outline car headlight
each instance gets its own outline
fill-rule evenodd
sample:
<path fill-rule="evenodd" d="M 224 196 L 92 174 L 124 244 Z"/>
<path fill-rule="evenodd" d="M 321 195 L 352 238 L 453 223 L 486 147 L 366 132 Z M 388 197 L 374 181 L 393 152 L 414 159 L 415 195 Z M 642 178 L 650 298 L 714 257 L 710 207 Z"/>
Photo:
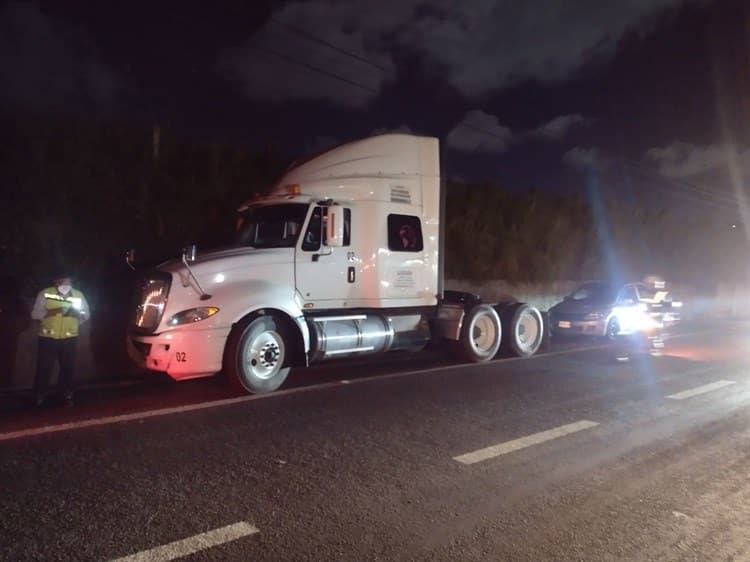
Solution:
<path fill-rule="evenodd" d="M 599 312 L 591 312 L 584 317 L 584 320 L 599 320 L 603 318 L 604 317 L 603 313 Z"/>
<path fill-rule="evenodd" d="M 167 322 L 168 326 L 172 327 L 201 321 L 214 315 L 219 312 L 219 308 L 215 307 L 200 307 L 182 311 L 172 316 Z"/>

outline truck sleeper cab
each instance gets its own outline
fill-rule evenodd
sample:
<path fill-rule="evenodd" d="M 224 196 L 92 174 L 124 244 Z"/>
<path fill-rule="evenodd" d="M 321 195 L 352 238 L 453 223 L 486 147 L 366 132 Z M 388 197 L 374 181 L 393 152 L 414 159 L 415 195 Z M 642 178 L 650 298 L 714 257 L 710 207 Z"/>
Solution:
<path fill-rule="evenodd" d="M 249 392 L 268 392 L 281 386 L 291 368 L 331 359 L 398 350 L 420 351 L 430 339 L 444 339 L 471 361 L 487 361 L 497 354 L 501 344 L 517 355 L 533 355 L 540 346 L 544 331 L 540 312 L 522 303 L 492 306 L 482 303 L 474 296 L 442 291 L 441 191 L 437 139 L 407 135 L 382 135 L 340 146 L 290 169 L 266 197 L 241 206 L 235 246 L 164 263 L 154 273 L 144 275 L 128 337 L 128 349 L 133 361 L 146 368 L 166 372 L 176 380 L 212 375 L 223 370 L 236 385 Z"/>

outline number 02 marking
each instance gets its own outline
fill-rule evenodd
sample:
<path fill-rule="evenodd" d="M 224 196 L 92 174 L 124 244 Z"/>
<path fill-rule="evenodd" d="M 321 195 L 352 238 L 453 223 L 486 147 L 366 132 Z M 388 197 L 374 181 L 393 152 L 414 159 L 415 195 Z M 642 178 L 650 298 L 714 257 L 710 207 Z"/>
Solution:
<path fill-rule="evenodd" d="M 187 361 L 186 356 L 186 352 L 177 352 L 176 351 L 175 356 L 177 362 L 185 362 Z"/>

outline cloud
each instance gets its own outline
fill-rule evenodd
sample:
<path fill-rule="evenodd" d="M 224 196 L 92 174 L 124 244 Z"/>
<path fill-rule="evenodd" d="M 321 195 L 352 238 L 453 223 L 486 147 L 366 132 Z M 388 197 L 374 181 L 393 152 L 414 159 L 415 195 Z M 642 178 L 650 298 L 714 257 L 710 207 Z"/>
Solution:
<path fill-rule="evenodd" d="M 510 128 L 501 125 L 497 117 L 480 110 L 470 110 L 463 118 L 449 133 L 446 138 L 446 145 L 459 151 L 470 152 L 497 153 L 506 151 L 513 139 L 513 134 Z"/>
<path fill-rule="evenodd" d="M 610 161 L 602 152 L 598 147 L 590 147 L 586 148 L 580 147 L 576 147 L 567 151 L 563 156 L 563 162 L 567 165 L 575 169 L 584 170 L 592 168 L 601 168 L 607 166 Z"/>
<path fill-rule="evenodd" d="M 551 82 L 565 79 L 587 62 L 613 53 L 618 40 L 627 30 L 646 26 L 649 17 L 668 7 L 684 3 L 679 0 L 624 0 L 614 3 L 590 1 L 576 2 L 551 2 L 539 0 L 518 3 L 510 0 L 453 2 L 446 0 L 437 4 L 441 7 L 414 21 L 400 35 L 403 42 L 438 63 L 447 70 L 449 81 L 467 96 L 482 96 L 493 90 L 501 89 L 527 79 Z"/>
<path fill-rule="evenodd" d="M 647 32 L 653 16 L 690 0 L 623 0 L 614 3 L 589 0 L 570 2 L 491 0 L 434 0 L 428 4 L 421 0 L 405 0 L 381 3 L 373 10 L 371 0 L 307 0 L 287 3 L 273 14 L 269 22 L 243 45 L 223 53 L 220 65 L 225 76 L 237 82 L 250 98 L 266 100 L 324 99 L 337 104 L 361 106 L 376 98 L 384 83 L 394 78 L 397 59 L 394 55 L 405 51 L 469 98 L 479 98 L 527 79 L 549 82 L 564 80 L 593 59 L 604 60 L 613 53 L 618 41 L 627 30 Z M 321 39 L 336 46 L 331 49 L 320 43 Z M 293 32 L 285 24 L 293 25 L 299 31 Z"/>
<path fill-rule="evenodd" d="M 0 12 L 0 96 L 6 100 L 44 105 L 79 104 L 83 106 L 112 104 L 122 87 L 122 81 L 93 54 L 95 50 L 91 41 L 64 22 L 53 20 L 45 15 L 35 4 L 23 2 L 8 2 Z"/>
<path fill-rule="evenodd" d="M 288 4 L 275 13 L 266 25 L 241 46 L 225 50 L 220 56 L 219 70 L 227 78 L 239 84 L 244 94 L 252 100 L 281 102 L 307 100 L 326 101 L 343 106 L 362 106 L 376 98 L 386 81 L 394 76 L 395 66 L 390 55 L 381 48 L 379 35 L 371 25 L 378 19 L 369 20 L 363 15 L 372 11 L 359 6 L 325 1 Z"/>
<path fill-rule="evenodd" d="M 533 130 L 526 133 L 528 137 L 552 141 L 559 141 L 563 139 L 570 130 L 578 126 L 590 125 L 594 121 L 579 114 L 570 114 L 556 117 L 548 122 Z"/>
<path fill-rule="evenodd" d="M 462 119 L 448 134 L 446 140 L 447 145 L 459 151 L 496 153 L 506 151 L 512 145 L 535 139 L 539 139 L 551 141 L 561 141 L 573 127 L 591 123 L 593 120 L 577 114 L 559 116 L 534 129 L 516 134 L 509 128 L 500 124 L 498 118 L 479 109 L 467 112 Z"/>
<path fill-rule="evenodd" d="M 645 159 L 655 164 L 662 175 L 672 178 L 686 178 L 699 175 L 719 172 L 739 173 L 746 177 L 750 177 L 750 148 L 743 149 L 730 145 L 717 144 L 704 146 L 698 146 L 684 142 L 675 142 L 667 146 L 652 148 L 646 152 Z"/>

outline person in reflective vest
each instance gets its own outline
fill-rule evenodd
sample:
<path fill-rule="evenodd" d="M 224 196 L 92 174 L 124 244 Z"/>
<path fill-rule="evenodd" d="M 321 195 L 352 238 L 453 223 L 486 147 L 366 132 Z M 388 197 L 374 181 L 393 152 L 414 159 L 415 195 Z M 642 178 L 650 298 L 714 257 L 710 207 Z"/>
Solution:
<path fill-rule="evenodd" d="M 88 320 L 90 316 L 89 306 L 83 294 L 78 290 L 73 288 L 71 278 L 67 276 L 56 278 L 53 286 L 46 288 L 38 293 L 31 314 L 32 319 L 40 321 L 39 331 L 36 374 L 33 389 L 36 405 L 42 405 L 47 397 L 50 375 L 56 363 L 60 366 L 57 389 L 66 405 L 72 405 L 73 393 L 73 375 L 79 330 L 80 325 Z"/>

